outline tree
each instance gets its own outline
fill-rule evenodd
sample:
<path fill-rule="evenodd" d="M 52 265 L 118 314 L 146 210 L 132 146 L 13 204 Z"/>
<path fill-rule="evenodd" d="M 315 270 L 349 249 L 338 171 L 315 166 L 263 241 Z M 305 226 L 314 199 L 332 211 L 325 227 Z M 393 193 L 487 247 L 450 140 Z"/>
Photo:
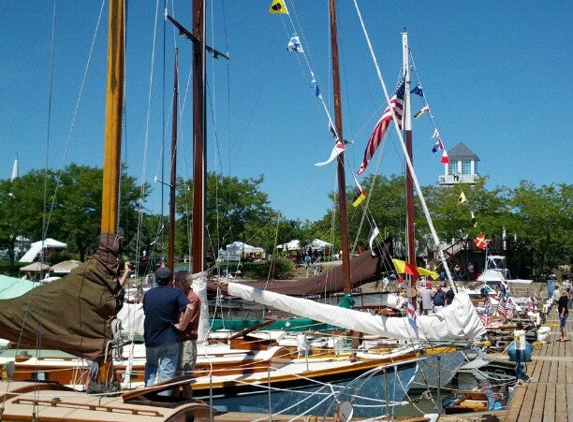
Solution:
<path fill-rule="evenodd" d="M 102 169 L 72 164 L 58 174 L 50 170 L 44 171 L 32 171 L 16 179 L 12 182 L 4 181 L 0 184 L 0 196 L 6 199 L 5 205 L 0 212 L 0 237 L 12 242 L 18 234 L 32 239 L 51 237 L 67 242 L 69 250 L 80 253 L 80 259 L 84 260 L 87 253 L 95 250 L 98 244 L 100 230 L 102 187 Z M 120 221 L 120 232 L 129 241 L 137 224 L 137 215 L 136 204 L 139 199 L 141 188 L 135 184 L 135 180 L 127 175 L 124 168 L 121 177 L 121 186 L 120 213 L 123 217 Z"/>
<path fill-rule="evenodd" d="M 240 180 L 236 177 L 221 176 L 212 172 L 207 175 L 207 196 L 206 200 L 205 225 L 207 236 L 207 250 L 216 256 L 218 248 L 237 240 L 247 243 L 253 243 L 271 251 L 275 228 L 272 222 L 276 220 L 277 212 L 270 207 L 267 194 L 261 191 L 260 187 L 264 180 L 262 175 L 255 179 L 246 179 Z M 177 251 L 189 251 L 189 238 L 188 234 L 193 216 L 192 202 L 193 180 L 178 180 L 177 188 L 176 210 L 179 216 L 176 227 Z"/>
<path fill-rule="evenodd" d="M 509 195 L 509 203 L 516 218 L 512 227 L 516 234 L 518 247 L 526 250 L 531 258 L 531 265 L 543 271 L 552 269 L 563 263 L 570 264 L 573 259 L 573 244 L 571 237 L 573 226 L 573 186 L 564 184 L 543 186 L 537 189 L 533 183 L 522 181 L 519 187 L 508 191 Z"/>

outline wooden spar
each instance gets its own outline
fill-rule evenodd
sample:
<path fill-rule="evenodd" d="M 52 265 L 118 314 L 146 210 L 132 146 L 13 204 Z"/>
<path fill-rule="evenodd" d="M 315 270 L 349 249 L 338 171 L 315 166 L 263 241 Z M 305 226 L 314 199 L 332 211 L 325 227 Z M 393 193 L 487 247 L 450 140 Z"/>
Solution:
<path fill-rule="evenodd" d="M 193 107 L 193 161 L 194 165 L 193 174 L 193 185 L 194 189 L 193 198 L 192 252 L 192 273 L 198 273 L 204 271 L 205 259 L 205 229 L 204 225 L 205 219 L 206 161 L 206 98 L 205 91 L 206 87 L 205 80 L 205 39 L 204 35 L 205 25 L 204 0 L 192 0 L 192 18 L 194 39 L 193 40 Z"/>
<path fill-rule="evenodd" d="M 174 80 L 172 118 L 172 134 L 171 157 L 170 193 L 169 219 L 168 236 L 168 260 L 167 264 L 170 269 L 174 270 L 175 232 L 175 214 L 176 180 L 177 145 L 177 128 L 178 106 L 178 51 L 176 48 L 175 55 Z"/>
<path fill-rule="evenodd" d="M 406 202 L 406 227 L 407 260 L 412 266 L 417 267 L 416 258 L 415 218 L 414 220 L 415 207 L 414 209 L 413 181 L 410 167 L 406 164 L 405 174 Z M 403 63 L 403 73 L 405 85 L 404 94 L 404 129 L 406 148 L 411 165 L 413 162 L 412 129 L 410 97 L 410 91 L 409 50 L 407 36 L 407 32 L 402 32 Z M 415 287 L 416 277 L 409 274 L 410 280 L 410 286 Z"/>
<path fill-rule="evenodd" d="M 342 256 L 342 268 L 344 292 L 351 293 L 349 240 L 347 211 L 345 170 L 344 159 L 344 151 L 337 156 L 338 197 Z M 332 59 L 333 89 L 335 118 L 336 132 L 341 142 L 344 142 L 343 133 L 340 82 L 339 62 L 337 36 L 336 4 L 336 0 L 329 0 Z"/>
<path fill-rule="evenodd" d="M 108 42 L 107 88 L 105 136 L 103 172 L 102 211 L 101 226 L 101 233 L 117 233 L 118 217 L 120 162 L 121 139 L 124 93 L 125 31 L 125 13 L 124 0 L 114 0 L 109 3 Z"/>

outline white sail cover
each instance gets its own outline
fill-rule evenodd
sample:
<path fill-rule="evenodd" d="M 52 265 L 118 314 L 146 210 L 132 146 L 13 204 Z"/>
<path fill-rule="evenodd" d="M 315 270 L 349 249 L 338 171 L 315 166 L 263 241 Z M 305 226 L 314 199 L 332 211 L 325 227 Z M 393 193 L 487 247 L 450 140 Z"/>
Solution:
<path fill-rule="evenodd" d="M 387 317 L 315 302 L 307 299 L 302 299 L 254 288 L 236 283 L 228 283 L 228 294 L 247 300 L 252 301 L 303 317 L 311 318 L 318 321 L 368 334 L 416 342 L 441 342 L 472 341 L 485 334 L 485 329 L 467 293 L 461 292 L 456 295 L 452 303 L 437 313 L 430 315 L 417 317 L 416 328 L 412 326 L 407 317 Z"/>

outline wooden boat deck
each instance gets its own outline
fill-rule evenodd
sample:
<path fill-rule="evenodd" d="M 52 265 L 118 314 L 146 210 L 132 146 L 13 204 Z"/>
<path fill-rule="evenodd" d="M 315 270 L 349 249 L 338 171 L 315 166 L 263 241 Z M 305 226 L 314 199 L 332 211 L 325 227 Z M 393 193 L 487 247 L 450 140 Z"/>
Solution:
<path fill-rule="evenodd" d="M 560 338 L 558 322 L 554 313 L 552 319 L 548 321 L 553 330 L 547 340 L 547 344 L 533 348 L 532 361 L 527 363 L 526 373 L 530 377 L 529 381 L 517 386 L 504 418 L 502 422 L 516 422 L 520 421 L 537 422 L 573 422 L 573 341 L 565 342 L 556 341 Z M 573 329 L 573 321 L 571 316 L 567 322 L 568 338 L 572 339 Z"/>

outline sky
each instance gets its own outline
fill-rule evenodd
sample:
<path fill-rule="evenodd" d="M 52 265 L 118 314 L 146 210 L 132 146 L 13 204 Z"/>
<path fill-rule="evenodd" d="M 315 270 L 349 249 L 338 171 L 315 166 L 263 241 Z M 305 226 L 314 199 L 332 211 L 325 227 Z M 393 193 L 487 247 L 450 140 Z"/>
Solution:
<path fill-rule="evenodd" d="M 478 174 L 488 177 L 486 188 L 517 187 L 523 179 L 538 187 L 555 183 L 572 183 L 573 127 L 569 114 L 573 108 L 572 1 L 458 1 L 369 0 L 357 2 L 387 91 L 392 95 L 402 64 L 401 33 L 406 29 L 413 61 L 412 84 L 421 83 L 434 119 L 426 115 L 413 121 L 414 166 L 421 186 L 434 185 L 444 170 L 439 154 L 432 153 L 434 127 L 438 128 L 446 150 L 462 142 L 479 157 Z M 265 177 L 260 189 L 268 194 L 271 206 L 286 218 L 317 221 L 333 206 L 328 195 L 336 189 L 336 163 L 320 167 L 314 165 L 328 158 L 334 142 L 329 131 L 327 113 L 311 87 L 312 71 L 333 117 L 328 8 L 327 0 L 286 1 L 290 15 L 269 14 L 270 0 L 219 0 L 207 3 L 207 44 L 230 55 L 230 60 L 207 58 L 208 110 L 207 169 L 241 179 Z M 6 0 L 0 3 L 0 179 L 10 179 L 14 160 L 18 157 L 20 174 L 47 168 L 58 170 L 72 163 L 101 167 L 103 159 L 107 25 L 107 5 L 93 1 Z M 179 49 L 180 97 L 178 175 L 192 179 L 192 117 L 189 78 L 191 42 L 177 36 L 170 23 L 163 20 L 163 2 L 139 1 L 128 7 L 125 120 L 122 152 L 129 174 L 152 185 L 153 192 L 146 206 L 149 211 L 168 213 L 166 191 L 155 179 L 167 179 L 171 136 L 171 103 L 174 48 Z M 351 141 L 346 150 L 346 179 L 350 186 L 373 128 L 387 102 L 352 0 L 338 1 L 338 23 L 344 140 Z M 392 128 L 364 174 L 377 173 L 387 176 L 403 173 L 404 161 L 398 137 Z M 190 29 L 190 4 L 180 1 L 168 2 L 169 14 Z M 301 38 L 305 54 L 288 52 L 287 43 L 294 32 Z M 412 114 L 424 106 L 420 97 L 412 97 Z"/>

